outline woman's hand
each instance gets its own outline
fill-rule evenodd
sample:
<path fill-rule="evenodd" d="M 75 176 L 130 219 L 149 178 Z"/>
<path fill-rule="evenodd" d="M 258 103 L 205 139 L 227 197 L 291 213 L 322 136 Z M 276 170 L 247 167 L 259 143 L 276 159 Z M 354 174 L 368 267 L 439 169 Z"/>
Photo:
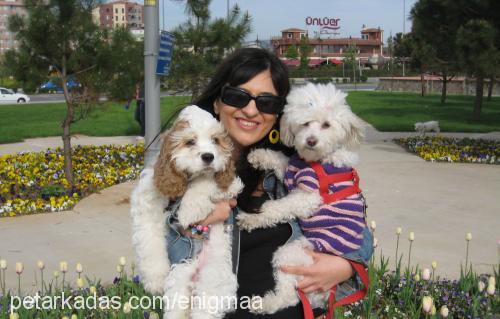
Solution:
<path fill-rule="evenodd" d="M 216 203 L 213 211 L 208 217 L 203 220 L 198 222 L 199 225 L 207 226 L 214 223 L 223 222 L 228 219 L 230 215 L 231 209 L 237 205 L 236 199 L 231 199 L 227 200 L 223 200 Z"/>
<path fill-rule="evenodd" d="M 308 266 L 285 266 L 281 267 L 281 270 L 287 273 L 303 276 L 303 279 L 297 284 L 297 288 L 302 289 L 305 293 L 316 292 L 323 292 L 327 291 L 334 286 L 349 279 L 355 273 L 348 261 L 341 257 L 320 253 L 310 250 L 306 250 L 306 253 L 310 255 L 313 259 L 313 264 Z"/>
<path fill-rule="evenodd" d="M 237 205 L 236 199 L 230 199 L 228 200 L 223 200 L 215 204 L 214 210 L 203 220 L 198 222 L 197 225 L 207 226 L 214 223 L 223 222 L 228 219 L 230 215 L 231 209 Z M 185 237 L 190 237 L 202 240 L 204 237 L 199 234 L 193 234 L 189 229 L 180 230 Z"/>

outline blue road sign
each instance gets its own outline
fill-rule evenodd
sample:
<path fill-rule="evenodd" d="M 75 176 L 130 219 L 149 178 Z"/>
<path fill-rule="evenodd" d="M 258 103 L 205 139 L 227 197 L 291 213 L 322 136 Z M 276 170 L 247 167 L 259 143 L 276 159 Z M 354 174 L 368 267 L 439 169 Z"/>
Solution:
<path fill-rule="evenodd" d="M 160 38 L 160 42 L 159 53 L 157 63 L 156 74 L 162 76 L 168 75 L 170 68 L 173 50 L 173 43 L 175 39 L 174 35 L 166 31 L 161 31 Z"/>

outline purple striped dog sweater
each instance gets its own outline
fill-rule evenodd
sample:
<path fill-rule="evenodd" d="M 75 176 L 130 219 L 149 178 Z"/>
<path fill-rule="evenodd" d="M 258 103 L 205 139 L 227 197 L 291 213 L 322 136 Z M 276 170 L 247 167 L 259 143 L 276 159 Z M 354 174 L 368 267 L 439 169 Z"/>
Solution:
<path fill-rule="evenodd" d="M 316 251 L 333 254 L 340 256 L 359 249 L 363 240 L 362 232 L 366 226 L 366 222 L 364 216 L 364 202 L 360 194 L 355 194 L 335 202 L 321 205 L 314 213 L 311 217 L 298 220 L 304 235 L 313 245 Z M 290 158 L 285 174 L 285 184 L 288 190 L 292 191 L 297 188 L 310 192 L 319 192 L 319 185 L 318 176 L 308 163 L 303 160 L 296 154 Z M 349 167 L 336 167 L 331 164 L 323 164 L 322 166 L 327 174 L 341 173 L 347 173 L 353 170 Z M 353 185 L 353 181 L 346 181 L 329 185 L 329 192 L 336 192 Z"/>

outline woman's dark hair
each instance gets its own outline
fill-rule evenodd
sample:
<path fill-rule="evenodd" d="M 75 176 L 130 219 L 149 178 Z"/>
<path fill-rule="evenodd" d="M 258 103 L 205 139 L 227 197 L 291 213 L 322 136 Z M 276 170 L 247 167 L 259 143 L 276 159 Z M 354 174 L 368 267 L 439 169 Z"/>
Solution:
<path fill-rule="evenodd" d="M 272 53 L 264 49 L 254 48 L 242 48 L 237 50 L 229 56 L 220 64 L 211 80 L 203 92 L 193 103 L 216 116 L 214 109 L 214 103 L 220 96 L 222 88 L 228 84 L 231 86 L 238 86 L 247 82 L 263 71 L 270 70 L 272 81 L 275 88 L 279 96 L 286 98 L 290 90 L 290 85 L 287 67 Z M 252 193 L 256 188 L 259 181 L 264 173 L 256 170 L 249 165 L 246 158 L 248 153 L 253 149 L 258 148 L 267 148 L 281 151 L 291 156 L 292 150 L 280 143 L 272 144 L 267 135 L 262 140 L 249 147 L 241 154 L 236 166 L 238 175 L 242 180 L 245 186 L 243 191 L 238 198 L 240 207 L 244 209 L 245 203 L 248 203 Z M 273 129 L 279 129 L 280 114 Z"/>

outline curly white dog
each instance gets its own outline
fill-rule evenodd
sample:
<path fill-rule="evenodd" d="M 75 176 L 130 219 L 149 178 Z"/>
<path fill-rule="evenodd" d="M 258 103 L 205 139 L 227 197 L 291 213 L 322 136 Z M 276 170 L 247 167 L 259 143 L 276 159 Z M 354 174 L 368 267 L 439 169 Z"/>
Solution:
<path fill-rule="evenodd" d="M 274 170 L 278 177 L 282 178 L 290 191 L 288 195 L 278 200 L 271 200 L 264 203 L 259 214 L 238 214 L 238 224 L 243 228 L 249 230 L 265 227 L 271 227 L 277 223 L 298 218 L 305 236 L 278 249 L 273 257 L 274 275 L 276 279 L 276 289 L 265 294 L 262 303 L 262 307 L 252 312 L 270 314 L 299 302 L 295 286 L 300 277 L 280 272 L 279 267 L 285 265 L 309 265 L 313 263 L 312 257 L 305 252 L 304 248 L 340 255 L 359 248 L 363 239 L 362 232 L 366 226 L 364 211 L 364 201 L 357 186 L 357 175 L 351 167 L 357 162 L 358 156 L 351 151 L 360 144 L 363 137 L 363 123 L 350 109 L 345 100 L 346 95 L 331 85 L 317 85 L 310 84 L 293 90 L 287 98 L 288 103 L 285 107 L 284 114 L 280 123 L 282 140 L 284 144 L 295 147 L 299 155 L 289 159 L 282 154 L 267 150 L 257 150 L 249 154 L 248 158 L 250 163 L 257 168 Z M 346 194 L 334 202 L 324 200 L 315 171 L 310 167 L 316 163 L 328 174 L 338 174 L 350 177 L 327 186 L 327 192 Z M 328 297 L 328 292 L 307 294 L 313 307 L 323 307 Z M 348 194 L 343 190 L 351 188 L 355 190 Z"/>
<path fill-rule="evenodd" d="M 440 133 L 439 121 L 428 121 L 426 122 L 418 122 L 414 124 L 415 131 L 421 134 L 421 135 L 425 135 L 426 132 L 430 132 L 433 131 L 437 133 Z"/>
<path fill-rule="evenodd" d="M 192 296 L 212 297 L 232 297 L 236 296 L 237 280 L 232 271 L 230 234 L 225 232 L 223 223 L 211 225 L 209 239 L 204 242 L 200 253 L 189 260 L 185 260 L 171 267 L 168 257 L 166 239 L 168 228 L 165 223 L 171 212 L 164 212 L 169 203 L 182 198 L 176 217 L 180 225 L 185 229 L 192 224 L 204 219 L 212 212 L 217 200 L 235 198 L 242 188 L 242 183 L 235 175 L 234 164 L 231 159 L 232 143 L 220 124 L 207 112 L 195 106 L 188 106 L 180 114 L 173 126 L 163 137 L 163 144 L 154 169 L 147 168 L 142 172 L 140 180 L 131 197 L 132 240 L 137 259 L 138 270 L 145 288 L 150 293 L 163 295 L 164 318 L 222 318 L 229 309 L 223 307 L 209 312 L 200 305 L 187 309 L 180 304 L 183 297 L 190 301 Z"/>

